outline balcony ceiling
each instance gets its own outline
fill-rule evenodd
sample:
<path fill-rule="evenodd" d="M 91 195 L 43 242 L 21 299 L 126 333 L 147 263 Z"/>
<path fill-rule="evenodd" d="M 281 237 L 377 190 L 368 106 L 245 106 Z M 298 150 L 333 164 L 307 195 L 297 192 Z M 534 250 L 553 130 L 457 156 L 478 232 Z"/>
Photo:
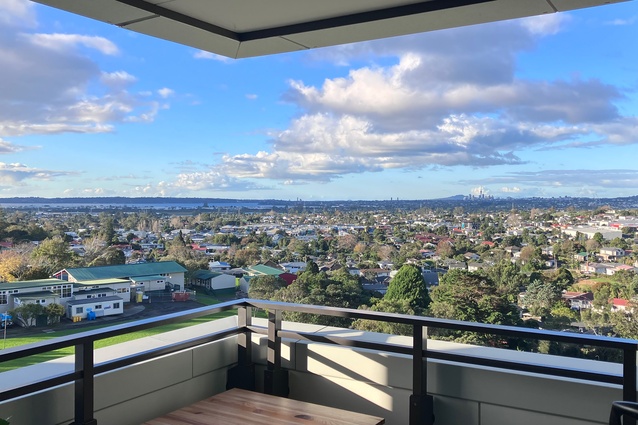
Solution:
<path fill-rule="evenodd" d="M 134 31 L 233 58 L 242 58 L 308 49 L 503 20 L 558 12 L 618 2 L 626 0 L 431 0 L 423 1 L 403 0 L 149 0 L 35 0 L 40 3 L 112 24 Z"/>

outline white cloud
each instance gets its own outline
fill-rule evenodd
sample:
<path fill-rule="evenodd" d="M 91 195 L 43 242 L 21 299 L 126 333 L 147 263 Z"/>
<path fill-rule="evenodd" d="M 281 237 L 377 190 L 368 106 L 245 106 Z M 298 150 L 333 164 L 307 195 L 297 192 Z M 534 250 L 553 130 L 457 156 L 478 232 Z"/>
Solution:
<path fill-rule="evenodd" d="M 103 71 L 92 57 L 95 53 L 114 56 L 119 53 L 118 47 L 112 42 L 102 37 L 77 34 L 56 34 L 30 33 L 30 27 L 24 25 L 0 28 L 0 68 L 2 72 L 2 88 L 0 92 L 0 137 L 34 134 L 52 134 L 68 132 L 83 133 L 111 132 L 119 122 L 148 122 L 153 120 L 159 110 L 167 106 L 158 104 L 157 100 L 151 96 L 130 93 L 127 89 L 137 82 L 137 78 L 125 70 Z M 12 22 L 17 23 L 25 13 L 34 13 L 31 7 L 9 7 L 3 2 L 0 10 L 11 16 Z M 161 98 L 157 92 L 154 97 Z M 20 2 L 14 4 L 25 5 Z"/>
<path fill-rule="evenodd" d="M 171 89 L 165 87 L 158 90 L 158 93 L 160 97 L 165 99 L 170 97 L 174 95 L 175 91 Z"/>
<path fill-rule="evenodd" d="M 489 192 L 490 191 L 486 188 L 482 186 L 478 186 L 471 189 L 470 193 L 477 196 L 482 194 L 483 195 L 487 195 Z"/>
<path fill-rule="evenodd" d="M 133 83 L 137 82 L 137 78 L 130 74 L 125 71 L 118 71 L 114 72 L 101 72 L 101 81 L 105 84 L 111 86 L 120 87 L 129 85 Z"/>
<path fill-rule="evenodd" d="M 506 193 L 517 193 L 521 192 L 521 188 L 519 187 L 502 187 L 500 190 L 501 192 Z"/>
<path fill-rule="evenodd" d="M 27 27 L 31 28 L 37 26 L 34 9 L 34 5 L 32 2 L 24 0 L 3 0 L 0 4 L 0 26 L 12 26 Z"/>
<path fill-rule="evenodd" d="M 552 35 L 558 33 L 567 23 L 571 21 L 570 15 L 566 14 L 553 13 L 553 14 L 540 15 L 527 18 L 520 20 L 523 27 L 527 29 L 531 34 L 538 35 Z"/>
<path fill-rule="evenodd" d="M 0 139 L 0 154 L 12 154 L 20 152 L 31 149 L 35 149 L 34 148 L 18 145 L 2 139 L 1 137 Z"/>
<path fill-rule="evenodd" d="M 31 34 L 23 36 L 29 39 L 31 43 L 50 50 L 66 50 L 77 47 L 79 45 L 94 49 L 106 55 L 115 55 L 119 54 L 119 50 L 115 44 L 106 38 L 97 36 L 90 36 L 75 34 Z"/>
<path fill-rule="evenodd" d="M 625 94 L 618 88 L 598 80 L 573 78 L 568 80 L 538 81 L 518 78 L 515 73 L 517 56 L 521 51 L 532 48 L 539 37 L 557 33 L 569 20 L 567 16 L 556 15 L 398 38 L 322 50 L 320 55 L 324 60 L 332 51 L 337 57 L 345 51 L 352 57 L 365 57 L 372 52 L 379 58 L 396 58 L 395 63 L 385 66 L 374 64 L 353 69 L 345 76 L 324 80 L 320 86 L 293 80 L 283 99 L 298 106 L 301 112 L 284 131 L 271 133 L 271 149 L 253 154 L 226 155 L 216 167 L 228 175 L 239 178 L 275 179 L 282 182 L 328 181 L 346 174 L 395 169 L 413 170 L 434 166 L 469 166 L 478 167 L 525 163 L 518 153 L 527 150 L 571 147 L 578 143 L 635 143 L 636 117 L 622 117 L 614 102 L 625 99 Z"/>
<path fill-rule="evenodd" d="M 0 162 L 0 184 L 6 185 L 7 184 L 11 185 L 22 184 L 26 180 L 51 180 L 57 177 L 78 174 L 74 172 L 58 171 L 33 168 L 21 163 L 8 163 Z"/>
<path fill-rule="evenodd" d="M 606 24 L 614 26 L 621 26 L 632 25 L 636 23 L 637 20 L 638 22 L 638 18 L 637 16 L 633 16 L 625 19 L 615 19 L 606 23 Z"/>
<path fill-rule="evenodd" d="M 256 94 L 246 94 L 246 98 L 250 100 L 256 100 L 258 97 L 258 95 Z"/>

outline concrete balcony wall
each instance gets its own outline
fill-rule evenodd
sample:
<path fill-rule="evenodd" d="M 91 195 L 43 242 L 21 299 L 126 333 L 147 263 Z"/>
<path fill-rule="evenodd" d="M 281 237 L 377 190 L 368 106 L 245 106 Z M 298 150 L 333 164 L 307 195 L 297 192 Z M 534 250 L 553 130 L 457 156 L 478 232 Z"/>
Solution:
<path fill-rule="evenodd" d="M 237 337 L 232 337 L 204 345 L 96 376 L 95 381 L 95 417 L 100 425 L 138 425 L 143 422 L 225 390 L 227 369 L 237 363 Z M 0 404 L 0 417 L 11 417 L 11 424 L 63 425 L 73 422 L 73 385 L 69 384 Z M 237 317 L 230 317 L 224 319 L 96 350 L 95 359 L 97 363 L 162 346 L 178 341 L 236 326 Z M 21 383 L 25 383 L 56 374 L 73 371 L 73 357 L 66 357 L 48 362 L 11 371 L 0 374 L 0 388 Z"/>
<path fill-rule="evenodd" d="M 622 399 L 622 389 L 617 385 L 594 383 L 436 360 L 428 360 L 428 392 L 434 396 L 436 425 L 501 425 L 522 424 L 566 425 L 607 424 L 611 401 Z M 412 359 L 407 356 L 301 341 L 285 341 L 282 350 L 282 367 L 290 370 L 290 398 L 357 411 L 384 417 L 388 425 L 408 424 L 409 402 L 412 385 Z M 599 372 L 621 373 L 622 366 L 617 364 L 490 348 L 430 340 L 427 349 L 435 351 L 454 352 L 459 354 Z M 303 331 L 313 331 L 324 336 L 341 337 L 411 346 L 411 338 L 316 326 L 303 324 Z M 255 361 L 265 365 L 265 337 L 254 337 L 254 346 L 261 348 L 252 355 Z M 301 325 L 285 323 L 284 327 L 296 328 Z"/>
<path fill-rule="evenodd" d="M 430 360 L 428 367 L 428 391 L 435 396 L 436 425 L 500 425 L 523 424 L 565 425 L 589 425 L 606 423 L 611 401 L 622 398 L 620 386 L 589 383 L 434 360 Z M 408 423 L 409 399 L 412 384 L 411 359 L 405 356 L 302 341 L 284 340 L 282 351 L 282 366 L 290 371 L 290 398 L 383 416 L 387 425 L 403 425 Z M 232 338 L 187 350 L 95 377 L 95 416 L 100 425 L 134 425 L 225 390 L 227 371 L 237 360 L 237 338 Z M 0 417 L 12 416 L 12 424 L 69 424 L 73 415 L 73 392 L 71 384 L 0 405 Z M 620 371 L 620 365 L 472 346 L 429 340 L 427 348 L 476 356 L 515 359 L 530 363 L 582 368 L 593 371 Z M 114 346 L 96 351 L 96 361 L 99 362 L 236 325 L 236 316 L 214 322 Z M 411 338 L 376 334 L 304 324 L 284 323 L 284 328 L 314 332 L 325 336 L 344 337 L 411 345 Z M 22 382 L 73 367 L 71 359 L 67 358 L 0 374 L 0 388 L 3 382 Z M 253 335 L 253 357 L 257 365 L 258 388 L 263 388 L 263 371 L 266 365 L 266 336 Z M 267 322 L 256 318 L 254 323 L 265 326 Z"/>

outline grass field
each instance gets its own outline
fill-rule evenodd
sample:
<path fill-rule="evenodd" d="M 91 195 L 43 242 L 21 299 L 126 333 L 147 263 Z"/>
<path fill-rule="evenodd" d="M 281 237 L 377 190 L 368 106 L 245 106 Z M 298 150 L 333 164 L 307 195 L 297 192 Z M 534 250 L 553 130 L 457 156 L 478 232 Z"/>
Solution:
<path fill-rule="evenodd" d="M 237 313 L 233 310 L 229 310 L 222 312 L 190 320 L 180 323 L 173 324 L 127 334 L 101 340 L 95 343 L 95 349 L 100 348 L 166 332 L 210 321 L 216 319 L 231 316 Z M 31 343 L 44 341 L 56 338 L 105 327 L 111 326 L 111 324 L 97 325 L 89 328 L 85 327 L 78 329 L 56 331 L 50 334 L 41 334 L 15 338 L 10 338 L 3 342 L 3 347 L 7 348 L 24 345 Z M 8 362 L 0 363 L 0 372 L 1 372 L 39 363 L 61 357 L 71 355 L 75 352 L 73 347 L 67 347 L 67 348 L 24 358 Z M 222 302 L 218 297 L 202 294 L 197 294 L 197 301 L 206 305 L 213 305 Z M 132 318 L 131 322 L 137 320 Z"/>

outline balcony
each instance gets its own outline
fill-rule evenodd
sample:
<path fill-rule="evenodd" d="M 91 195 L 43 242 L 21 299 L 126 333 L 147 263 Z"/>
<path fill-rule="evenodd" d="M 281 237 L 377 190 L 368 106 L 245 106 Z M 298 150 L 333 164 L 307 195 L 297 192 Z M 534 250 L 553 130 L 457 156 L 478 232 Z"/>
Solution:
<path fill-rule="evenodd" d="M 607 423 L 612 400 L 636 400 L 636 353 L 638 341 L 521 328 L 507 327 L 365 311 L 249 300 L 237 300 L 208 307 L 82 333 L 45 342 L 0 351 L 0 363 L 69 346 L 75 346 L 75 355 L 0 374 L 0 418 L 11 417 L 11 424 L 138 424 L 225 390 L 227 386 L 253 387 L 257 390 L 301 400 L 384 417 L 387 424 L 432 424 L 431 401 L 436 424 L 528 424 L 587 425 Z M 427 329 L 438 328 L 478 332 L 510 337 L 547 340 L 617 349 L 623 353 L 623 364 L 569 358 L 453 343 L 426 338 Z M 408 324 L 414 329 L 413 337 L 379 334 L 301 323 L 281 322 L 281 314 L 286 311 L 377 320 Z M 105 348 L 93 350 L 94 342 L 101 339 L 191 319 L 235 308 L 238 315 Z M 268 310 L 268 319 L 254 317 L 255 309 Z"/>

